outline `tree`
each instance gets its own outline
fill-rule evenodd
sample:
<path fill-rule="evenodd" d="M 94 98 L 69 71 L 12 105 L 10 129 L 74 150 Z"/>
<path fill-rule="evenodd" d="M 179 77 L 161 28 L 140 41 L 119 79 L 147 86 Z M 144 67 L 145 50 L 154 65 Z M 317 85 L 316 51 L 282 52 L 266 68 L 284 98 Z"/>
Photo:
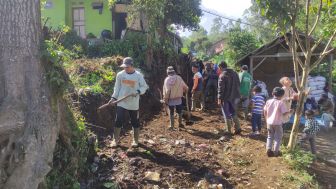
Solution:
<path fill-rule="evenodd" d="M 255 1 L 250 1 L 252 2 L 252 6 L 248 9 L 246 10 L 244 14 L 244 19 L 251 25 L 246 25 L 246 28 L 251 32 L 255 34 L 257 39 L 261 41 L 265 44 L 265 43 L 269 43 L 271 41 L 276 37 L 276 33 L 273 31 L 272 30 L 272 24 L 264 17 L 259 14 L 258 7 Z"/>
<path fill-rule="evenodd" d="M 40 0 L 1 0 L 0 3 L 0 109 L 0 141 L 1 145 L 0 164 L 0 188 L 6 188 L 11 189 L 15 188 L 30 189 L 37 188 L 51 168 L 50 166 L 58 132 L 58 127 L 51 103 L 51 93 L 47 84 L 44 69 L 40 57 L 41 27 L 40 4 Z M 57 102 L 53 107 L 57 110 Z"/>
<path fill-rule="evenodd" d="M 289 150 L 293 150 L 296 144 L 300 119 L 303 109 L 303 105 L 307 95 L 306 85 L 309 73 L 330 53 L 336 49 L 331 45 L 335 45 L 335 41 L 333 41 L 336 35 L 336 2 L 331 0 L 256 0 L 261 14 L 267 18 L 272 23 L 274 23 L 275 28 L 284 35 L 288 48 L 291 53 L 294 66 L 295 78 L 295 85 L 298 91 L 299 97 L 298 103 L 296 108 L 294 121 L 288 145 Z M 323 45 L 323 49 L 316 59 L 312 58 L 317 49 Z M 298 51 L 304 54 L 303 58 L 300 58 Z M 302 74 L 300 79 L 300 70 L 302 70 Z M 290 33 L 286 33 L 289 29 Z"/>
<path fill-rule="evenodd" d="M 148 49 L 147 47 L 147 67 L 151 67 L 152 62 L 153 50 L 154 43 L 157 42 L 157 47 L 161 48 L 165 47 L 170 43 L 171 39 L 167 36 L 168 30 L 168 26 L 174 25 L 178 28 L 185 28 L 191 30 L 195 30 L 199 28 L 199 24 L 202 13 L 200 6 L 200 0 L 163 0 L 159 1 L 155 0 L 133 0 L 129 10 L 130 14 L 130 19 L 134 20 L 140 12 L 144 14 L 148 23 L 147 36 Z M 164 51 L 162 48 L 160 54 L 166 53 L 170 49 L 166 47 Z"/>
<path fill-rule="evenodd" d="M 211 28 L 210 30 L 210 34 L 215 34 L 213 35 L 219 34 L 223 32 L 223 27 L 224 25 L 222 19 L 219 17 L 217 17 L 213 19 L 213 23 Z"/>
<path fill-rule="evenodd" d="M 227 42 L 226 54 L 229 58 L 232 63 L 234 63 L 247 54 L 258 48 L 260 44 L 257 40 L 254 34 L 245 29 L 242 29 L 238 23 L 237 25 L 230 29 L 229 29 L 228 33 Z"/>

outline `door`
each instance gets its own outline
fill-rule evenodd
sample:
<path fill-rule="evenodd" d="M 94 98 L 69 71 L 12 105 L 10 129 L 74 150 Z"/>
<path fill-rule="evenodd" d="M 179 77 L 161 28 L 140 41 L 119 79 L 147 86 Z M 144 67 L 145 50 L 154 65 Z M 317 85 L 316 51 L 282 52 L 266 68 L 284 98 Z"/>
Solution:
<path fill-rule="evenodd" d="M 76 31 L 77 35 L 83 38 L 86 38 L 85 27 L 85 18 L 84 9 L 83 7 L 79 7 L 77 8 L 73 8 L 73 29 Z"/>

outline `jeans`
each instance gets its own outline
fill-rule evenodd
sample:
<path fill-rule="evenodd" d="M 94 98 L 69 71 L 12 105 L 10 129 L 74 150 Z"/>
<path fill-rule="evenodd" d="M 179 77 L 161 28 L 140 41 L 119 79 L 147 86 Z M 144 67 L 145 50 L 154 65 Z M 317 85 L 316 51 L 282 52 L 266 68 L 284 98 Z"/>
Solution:
<path fill-rule="evenodd" d="M 310 144 L 311 148 L 311 150 L 312 154 L 316 154 L 316 150 L 315 137 L 316 137 L 315 135 L 311 135 L 306 133 L 304 133 L 299 140 L 299 143 L 302 148 L 303 143 L 308 140 Z"/>
<path fill-rule="evenodd" d="M 280 147 L 282 138 L 283 136 L 283 130 L 282 125 L 267 125 L 268 136 L 267 139 L 266 150 L 272 150 L 272 145 L 274 140 L 274 152 L 279 152 Z"/>
<path fill-rule="evenodd" d="M 251 119 L 252 123 L 252 128 L 253 132 L 258 131 L 256 130 L 261 131 L 262 123 L 262 114 L 260 114 L 252 113 L 252 121 Z"/>
<path fill-rule="evenodd" d="M 140 126 L 139 118 L 139 114 L 138 110 L 128 110 L 124 108 L 117 106 L 116 111 L 116 116 L 115 127 L 120 128 L 122 127 L 125 122 L 125 117 L 127 112 L 129 115 L 131 120 L 131 124 L 133 128 L 139 128 Z"/>

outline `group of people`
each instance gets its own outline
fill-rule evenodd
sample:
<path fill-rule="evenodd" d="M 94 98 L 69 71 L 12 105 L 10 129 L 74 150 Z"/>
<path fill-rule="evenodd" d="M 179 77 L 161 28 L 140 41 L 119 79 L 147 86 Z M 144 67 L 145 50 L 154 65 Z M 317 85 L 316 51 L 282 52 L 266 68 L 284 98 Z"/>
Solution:
<path fill-rule="evenodd" d="M 273 98 L 267 99 L 261 92 L 261 87 L 257 85 L 253 86 L 253 78 L 248 72 L 248 67 L 243 65 L 239 74 L 229 67 L 223 60 L 218 66 L 210 63 L 205 65 L 205 70 L 201 69 L 199 64 L 193 64 L 191 69 L 193 73 L 193 84 L 190 89 L 181 76 L 177 74 L 175 69 L 171 65 L 167 69 L 167 76 L 164 81 L 163 90 L 163 99 L 160 101 L 169 107 L 170 129 L 174 131 L 175 125 L 175 110 L 178 116 L 178 127 L 183 127 L 182 120 L 182 95 L 191 91 L 192 95 L 192 100 L 191 111 L 205 110 L 205 101 L 204 94 L 208 95 L 213 89 L 216 96 L 211 97 L 213 101 L 217 100 L 217 103 L 220 107 L 225 123 L 225 128 L 226 136 L 241 133 L 240 122 L 238 118 L 238 106 L 240 105 L 244 113 L 245 120 L 251 112 L 252 135 L 259 135 L 262 128 L 262 117 L 264 117 L 267 125 L 266 155 L 271 156 L 278 156 L 281 154 L 279 149 L 283 135 L 283 124 L 288 122 L 295 108 L 292 101 L 298 101 L 298 95 L 292 87 L 292 81 L 287 77 L 282 77 L 279 82 L 283 87 L 275 87 L 272 92 Z M 121 67 L 125 69 L 117 74 L 114 92 L 110 101 L 112 103 L 128 94 L 132 94 L 129 98 L 117 104 L 116 119 L 112 147 L 118 146 L 120 130 L 124 121 L 124 114 L 129 113 L 133 130 L 133 138 L 132 147 L 137 147 L 139 142 L 139 95 L 144 94 L 148 87 L 141 73 L 135 70 L 133 66 L 133 59 L 128 57 L 123 60 Z M 306 119 L 302 137 L 300 139 L 300 143 L 306 140 L 310 141 L 312 153 L 316 153 L 315 144 L 315 137 L 320 125 L 315 119 L 316 114 L 321 114 L 327 120 L 329 125 L 334 121 L 333 114 L 334 105 L 326 95 L 322 95 L 321 99 L 318 104 L 319 109 L 314 111 L 314 106 L 310 105 L 305 112 Z M 232 133 L 232 127 L 234 127 L 234 133 Z"/>

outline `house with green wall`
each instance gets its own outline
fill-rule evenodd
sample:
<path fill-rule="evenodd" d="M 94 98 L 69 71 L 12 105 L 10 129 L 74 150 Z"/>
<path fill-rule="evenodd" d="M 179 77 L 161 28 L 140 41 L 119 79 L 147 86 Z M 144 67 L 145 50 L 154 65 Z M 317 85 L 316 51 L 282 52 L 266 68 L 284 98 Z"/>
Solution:
<path fill-rule="evenodd" d="M 112 8 L 109 7 L 107 0 L 46 0 L 42 8 L 42 18 L 46 20 L 46 26 L 56 29 L 63 25 L 71 27 L 77 34 L 85 39 L 90 32 L 99 38 L 103 30 L 108 30 L 112 32 L 112 37 L 117 39 L 121 37 L 122 31 L 127 28 L 127 23 L 126 19 L 127 17 L 126 6 L 128 5 L 119 2 L 117 5 Z"/>

